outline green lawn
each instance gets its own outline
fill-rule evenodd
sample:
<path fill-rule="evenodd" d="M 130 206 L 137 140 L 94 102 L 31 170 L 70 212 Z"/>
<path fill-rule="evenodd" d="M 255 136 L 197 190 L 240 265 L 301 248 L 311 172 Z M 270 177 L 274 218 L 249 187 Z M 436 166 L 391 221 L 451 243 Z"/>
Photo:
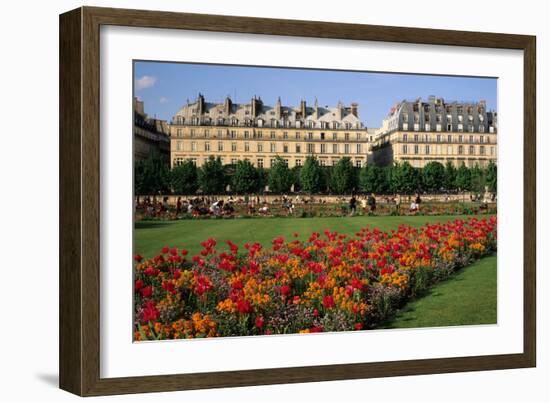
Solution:
<path fill-rule="evenodd" d="M 497 256 L 491 256 L 482 259 L 463 269 L 449 279 L 433 287 L 422 297 L 410 302 L 388 323 L 383 328 L 404 328 L 483 324 L 495 324 L 497 320 Z"/>
<path fill-rule="evenodd" d="M 288 239 L 292 237 L 295 232 L 299 234 L 300 239 L 306 239 L 312 232 L 327 229 L 352 235 L 365 226 L 377 227 L 385 231 L 397 228 L 400 223 L 415 226 L 421 226 L 427 223 L 444 222 L 458 218 L 467 219 L 467 216 L 389 216 L 379 217 L 357 216 L 355 217 L 298 218 L 265 218 L 243 219 L 212 219 L 165 221 L 143 221 L 135 223 L 134 244 L 134 251 L 145 257 L 151 257 L 158 253 L 164 246 L 186 248 L 192 253 L 197 253 L 201 248 L 199 243 L 213 236 L 220 244 L 229 239 L 241 246 L 248 242 L 259 242 L 265 245 L 270 245 L 271 240 L 276 237 L 282 235 Z"/>

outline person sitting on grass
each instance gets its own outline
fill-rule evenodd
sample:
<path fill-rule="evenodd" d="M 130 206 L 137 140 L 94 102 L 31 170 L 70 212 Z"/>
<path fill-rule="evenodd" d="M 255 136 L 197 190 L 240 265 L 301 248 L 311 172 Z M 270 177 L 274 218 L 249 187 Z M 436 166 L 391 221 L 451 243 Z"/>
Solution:
<path fill-rule="evenodd" d="M 263 206 L 259 208 L 259 213 L 265 215 L 267 215 L 269 211 L 269 206 L 268 208 L 267 202 L 266 204 L 265 201 Z"/>

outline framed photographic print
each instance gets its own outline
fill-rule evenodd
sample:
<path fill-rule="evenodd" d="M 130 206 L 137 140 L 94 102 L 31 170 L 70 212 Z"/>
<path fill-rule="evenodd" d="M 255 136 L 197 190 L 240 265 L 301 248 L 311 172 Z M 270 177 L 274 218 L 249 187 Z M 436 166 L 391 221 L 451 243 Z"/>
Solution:
<path fill-rule="evenodd" d="M 83 396 L 532 367 L 536 363 L 535 288 L 535 37 L 531 36 L 83 7 L 60 15 L 60 388 Z"/>

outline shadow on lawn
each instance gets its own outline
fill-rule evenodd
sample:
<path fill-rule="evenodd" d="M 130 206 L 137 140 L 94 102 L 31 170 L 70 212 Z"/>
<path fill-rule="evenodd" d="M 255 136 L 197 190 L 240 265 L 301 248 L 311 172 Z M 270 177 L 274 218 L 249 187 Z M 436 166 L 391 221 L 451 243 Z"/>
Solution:
<path fill-rule="evenodd" d="M 153 229 L 165 227 L 170 225 L 170 223 L 169 222 L 159 221 L 135 221 L 134 224 L 134 229 Z"/>

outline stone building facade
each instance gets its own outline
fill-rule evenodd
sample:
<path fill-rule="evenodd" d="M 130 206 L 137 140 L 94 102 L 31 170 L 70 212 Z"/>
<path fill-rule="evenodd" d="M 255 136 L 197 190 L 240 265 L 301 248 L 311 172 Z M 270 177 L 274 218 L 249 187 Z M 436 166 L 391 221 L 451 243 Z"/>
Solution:
<path fill-rule="evenodd" d="M 134 124 L 133 128 L 134 134 L 134 140 L 133 144 L 134 150 L 134 161 L 146 159 L 151 153 L 156 152 L 166 156 L 167 162 L 170 156 L 170 139 L 169 135 L 170 131 L 168 121 L 148 117 L 144 110 L 144 103 L 138 99 L 134 97 Z"/>
<path fill-rule="evenodd" d="M 497 112 L 487 110 L 485 101 L 473 102 L 446 102 L 441 98 L 431 96 L 427 101 L 417 100 L 400 102 L 393 107 L 378 132 L 376 138 L 376 143 L 373 148 L 373 160 L 380 165 L 386 165 L 395 162 L 407 161 L 414 167 L 422 167 L 432 160 L 445 164 L 449 161 L 458 166 L 463 163 L 468 167 L 478 165 L 484 168 L 490 161 L 497 162 Z"/>
<path fill-rule="evenodd" d="M 334 165 L 341 157 L 349 157 L 355 166 L 365 166 L 375 135 L 366 128 L 359 118 L 358 106 L 355 102 L 345 107 L 340 101 L 335 107 L 319 106 L 316 99 L 313 106 L 308 106 L 303 99 L 298 106 L 283 106 L 279 97 L 274 106 L 265 105 L 261 99 L 254 96 L 249 103 L 239 104 L 234 102 L 228 97 L 221 103 L 207 102 L 200 93 L 195 102 L 188 102 L 174 116 L 170 125 L 171 151 L 171 166 L 177 165 L 190 158 L 199 167 L 211 156 L 220 157 L 224 164 L 233 164 L 240 160 L 248 159 L 256 167 L 270 168 L 277 156 L 283 158 L 290 167 L 301 166 L 309 155 L 316 155 L 321 165 Z"/>

